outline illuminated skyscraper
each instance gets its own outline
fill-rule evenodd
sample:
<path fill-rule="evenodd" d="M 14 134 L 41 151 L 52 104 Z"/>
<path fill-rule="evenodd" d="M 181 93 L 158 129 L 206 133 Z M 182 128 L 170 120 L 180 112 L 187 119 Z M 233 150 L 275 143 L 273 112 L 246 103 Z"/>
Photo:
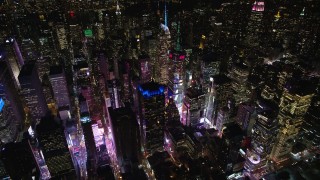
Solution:
<path fill-rule="evenodd" d="M 45 116 L 48 111 L 48 109 L 45 97 L 43 93 L 43 89 L 40 82 L 37 70 L 34 62 L 30 62 L 28 63 L 23 65 L 18 78 L 20 83 L 21 89 L 21 93 L 28 108 L 30 113 L 33 120 L 33 122 L 39 122 L 41 118 Z"/>
<path fill-rule="evenodd" d="M 169 73 L 169 77 L 168 86 L 172 92 L 174 101 L 178 105 L 176 106 L 181 106 L 182 104 L 183 97 L 185 73 L 184 70 L 184 63 L 186 56 L 184 52 L 176 49 L 176 50 L 171 51 L 169 55 L 169 60 L 173 62 L 170 63 L 171 69 Z"/>
<path fill-rule="evenodd" d="M 140 93 L 140 122 L 140 128 L 142 139 L 144 146 L 146 152 L 151 154 L 158 150 L 163 150 L 164 138 L 165 111 L 165 87 L 159 84 L 152 81 L 138 86 L 138 89 Z"/>
<path fill-rule="evenodd" d="M 67 49 L 68 47 L 67 33 L 64 25 L 63 24 L 59 25 L 59 24 L 55 26 L 56 28 L 56 32 L 57 36 L 60 49 L 60 50 Z"/>
<path fill-rule="evenodd" d="M 87 154 L 87 164 L 88 176 L 92 178 L 95 174 L 97 169 L 97 161 L 98 163 L 96 146 L 95 142 L 92 127 L 92 122 L 90 116 L 87 100 L 83 97 L 82 93 L 78 98 L 79 100 L 80 116 L 80 120 L 83 131 L 83 135 L 84 137 Z"/>
<path fill-rule="evenodd" d="M 205 104 L 205 95 L 203 91 L 201 89 L 192 87 L 190 88 L 188 88 L 185 93 L 185 97 L 183 101 L 182 114 L 182 124 L 188 126 L 193 126 L 198 124 L 199 122 L 200 124 L 200 118 L 202 118 L 204 114 Z"/>
<path fill-rule="evenodd" d="M 234 94 L 235 100 L 235 104 L 238 105 L 243 102 L 247 102 L 249 99 L 250 95 L 250 91 L 246 84 L 249 73 L 249 69 L 247 65 L 240 63 L 236 63 L 238 64 L 234 64 L 230 70 L 228 76 L 233 80 L 232 84 L 232 88 L 236 93 Z"/>
<path fill-rule="evenodd" d="M 218 110 L 218 111 L 215 125 L 217 130 L 218 130 L 218 135 L 221 136 L 222 136 L 223 131 L 224 127 L 224 124 L 228 123 L 229 119 L 229 108 L 227 107 L 223 107 Z"/>
<path fill-rule="evenodd" d="M 231 85 L 232 80 L 226 76 L 224 75 L 217 75 L 212 77 L 212 91 L 213 111 L 210 117 L 208 114 L 208 120 L 212 122 L 212 124 L 216 124 L 214 122 L 217 116 L 217 112 L 220 108 L 227 107 L 229 108 L 229 112 L 230 114 L 233 108 L 233 98 L 232 83 Z"/>
<path fill-rule="evenodd" d="M 146 83 L 150 81 L 151 79 L 151 70 L 152 72 L 151 66 L 150 57 L 146 55 L 142 55 L 140 56 L 139 57 L 139 66 L 140 82 L 142 83 Z"/>
<path fill-rule="evenodd" d="M 63 120 L 66 120 L 63 118 L 67 118 L 62 115 L 64 111 L 68 111 L 69 108 L 70 110 L 70 101 L 68 89 L 66 79 L 65 74 L 61 66 L 54 66 L 50 68 L 50 72 L 49 77 L 53 92 L 57 107 L 60 113 L 61 110 L 60 118 Z"/>
<path fill-rule="evenodd" d="M 20 48 L 17 42 L 14 38 L 7 38 L 5 41 L 5 50 L 4 52 L 0 52 L 1 57 L 0 59 L 4 58 L 7 63 L 8 66 L 7 66 L 10 73 L 13 78 L 16 88 L 20 88 L 20 85 L 18 80 L 18 76 L 21 69 L 24 63 L 24 60 L 21 53 Z"/>
<path fill-rule="evenodd" d="M 169 28 L 163 24 L 161 24 L 161 31 L 159 35 L 159 46 L 160 44 L 159 50 L 158 61 L 156 64 L 157 70 L 156 68 L 157 74 L 157 76 L 155 77 L 157 81 L 163 84 L 168 84 L 170 67 L 169 64 L 168 50 L 170 49 L 170 40 L 171 38 Z"/>
<path fill-rule="evenodd" d="M 279 132 L 276 139 L 276 142 L 272 150 L 271 159 L 275 161 L 277 165 L 281 165 L 281 161 L 282 162 L 288 159 L 288 156 L 291 151 L 303 122 L 304 116 L 310 106 L 311 100 L 314 95 L 315 90 L 315 86 L 311 82 L 307 80 L 292 79 L 285 84 L 284 91 L 281 98 L 279 108 L 280 108 L 278 118 L 280 127 Z"/>
<path fill-rule="evenodd" d="M 250 172 L 252 177 L 254 177 L 259 180 L 263 174 L 259 174 L 259 168 L 263 168 L 266 164 L 274 144 L 276 136 L 278 132 L 278 120 L 277 122 L 278 107 L 275 103 L 269 100 L 261 99 L 257 101 L 257 116 L 256 121 L 252 129 L 252 136 L 251 134 L 252 139 L 251 143 L 253 148 L 247 151 L 247 159 L 245 165 L 246 171 Z"/>
<path fill-rule="evenodd" d="M 262 21 L 264 9 L 264 1 L 262 0 L 256 0 L 253 5 L 250 17 L 247 28 L 247 35 L 246 39 L 247 43 L 249 46 L 253 46 L 255 47 L 259 45 L 260 37 L 263 26 Z"/>
<path fill-rule="evenodd" d="M 114 79 L 112 80 L 108 80 L 107 83 L 108 91 L 111 103 L 111 105 L 114 109 L 118 108 L 122 106 L 120 99 L 120 93 L 121 89 L 120 88 L 120 84 L 118 80 Z"/>

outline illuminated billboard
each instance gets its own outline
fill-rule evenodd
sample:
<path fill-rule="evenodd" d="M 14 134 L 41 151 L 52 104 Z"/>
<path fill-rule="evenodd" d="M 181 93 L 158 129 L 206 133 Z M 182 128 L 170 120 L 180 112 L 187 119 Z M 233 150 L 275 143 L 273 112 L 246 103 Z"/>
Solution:
<path fill-rule="evenodd" d="M 0 99 L 0 112 L 2 112 L 2 110 L 5 104 L 4 100 L 1 98 Z"/>
<path fill-rule="evenodd" d="M 88 29 L 84 30 L 84 35 L 87 37 L 92 37 L 93 35 L 93 33 L 91 29 Z"/>

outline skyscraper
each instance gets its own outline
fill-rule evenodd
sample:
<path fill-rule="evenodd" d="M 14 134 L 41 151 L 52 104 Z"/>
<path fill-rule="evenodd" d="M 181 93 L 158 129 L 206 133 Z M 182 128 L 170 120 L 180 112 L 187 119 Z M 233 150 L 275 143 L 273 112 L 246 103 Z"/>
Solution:
<path fill-rule="evenodd" d="M 137 122 L 135 112 L 134 114 L 129 104 L 126 104 L 126 106 L 121 108 L 115 109 L 109 108 L 110 119 L 113 136 L 117 157 L 119 164 L 124 171 L 124 172 L 128 172 L 132 168 L 131 165 L 137 165 L 139 161 L 140 143 L 139 127 Z"/>
<path fill-rule="evenodd" d="M 152 81 L 138 86 L 138 89 L 140 93 L 140 117 L 140 129 L 142 137 L 142 141 L 144 145 L 145 151 L 150 154 L 158 150 L 163 150 L 164 139 L 164 135 L 165 113 L 165 94 L 164 96 L 165 87 L 159 84 Z"/>
<path fill-rule="evenodd" d="M 183 95 L 184 87 L 184 74 L 185 76 L 184 67 L 186 55 L 185 52 L 181 51 L 179 50 L 181 49 L 175 48 L 177 49 L 171 51 L 169 54 L 169 60 L 173 62 L 170 63 L 171 67 L 171 69 L 169 73 L 169 82 L 168 86 L 169 88 L 172 92 L 174 101 L 178 106 L 182 106 Z"/>
<path fill-rule="evenodd" d="M 97 152 L 95 143 L 94 136 L 92 128 L 92 122 L 90 116 L 87 100 L 83 97 L 82 93 L 79 97 L 80 115 L 80 120 L 83 131 L 83 135 L 84 137 L 87 154 L 87 166 L 88 174 L 89 178 L 90 176 L 92 177 L 96 175 L 97 165 L 98 160 L 97 159 Z"/>
<path fill-rule="evenodd" d="M 278 120 L 277 122 L 278 107 L 275 103 L 270 100 L 259 99 L 257 102 L 257 116 L 256 121 L 252 129 L 252 142 L 251 140 L 252 148 L 249 150 L 247 150 L 247 159 L 245 165 L 245 169 L 250 172 L 252 177 L 259 179 L 261 178 L 262 174 L 259 174 L 259 168 L 263 168 L 266 164 L 274 144 L 276 136 L 278 132 Z"/>
<path fill-rule="evenodd" d="M 146 55 L 142 55 L 140 56 L 139 57 L 139 66 L 140 82 L 142 83 L 146 83 L 150 81 L 151 79 L 151 73 L 152 71 L 151 66 L 150 57 Z"/>
<path fill-rule="evenodd" d="M 45 97 L 43 93 L 43 91 L 36 67 L 35 68 L 35 63 L 31 61 L 31 62 L 24 64 L 22 68 L 18 77 L 21 87 L 21 93 L 28 108 L 30 113 L 33 120 L 33 122 L 39 122 L 41 118 L 45 116 L 48 110 L 48 109 Z"/>
<path fill-rule="evenodd" d="M 155 77 L 157 81 L 161 83 L 166 85 L 168 83 L 169 77 L 169 72 L 170 68 L 168 58 L 168 51 L 170 48 L 170 38 L 171 40 L 170 32 L 168 27 L 162 24 L 161 25 L 161 32 L 159 35 L 159 50 L 158 61 L 156 65 L 157 67 L 156 72 L 157 70 L 157 76 Z"/>
<path fill-rule="evenodd" d="M 247 28 L 247 35 L 246 40 L 248 45 L 251 46 L 255 47 L 259 45 L 261 32 L 263 27 L 262 20 L 264 9 L 264 1 L 262 0 L 259 0 L 255 1 L 252 7 L 252 9 L 250 17 Z"/>
<path fill-rule="evenodd" d="M 53 92 L 56 103 L 60 116 L 60 118 L 63 120 L 67 120 L 64 118 L 69 118 L 64 116 L 63 115 L 63 111 L 70 111 L 70 101 L 67 83 L 66 79 L 65 74 L 61 66 L 54 66 L 50 68 L 50 72 L 49 77 Z"/>
<path fill-rule="evenodd" d="M 5 53 L 1 54 L 6 61 L 8 66 L 8 69 L 13 79 L 11 80 L 13 80 L 16 87 L 17 88 L 21 87 L 20 86 L 18 79 L 18 76 L 23 64 L 24 64 L 24 60 L 21 53 L 20 48 L 17 42 L 14 38 L 7 38 L 5 42 Z"/>
<path fill-rule="evenodd" d="M 281 98 L 279 108 L 280 108 L 278 118 L 280 127 L 279 128 L 279 132 L 277 136 L 276 141 L 272 150 L 271 155 L 271 159 L 281 166 L 281 162 L 282 162 L 288 159 L 288 156 L 291 151 L 303 122 L 304 116 L 307 111 L 310 104 L 315 91 L 315 87 L 311 81 L 303 79 L 290 79 L 285 85 L 284 91 Z"/>

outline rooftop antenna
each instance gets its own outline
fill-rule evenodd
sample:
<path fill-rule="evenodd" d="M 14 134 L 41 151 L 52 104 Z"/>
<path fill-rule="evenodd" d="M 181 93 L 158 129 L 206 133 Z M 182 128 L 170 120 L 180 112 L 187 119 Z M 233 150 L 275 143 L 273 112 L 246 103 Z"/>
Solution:
<path fill-rule="evenodd" d="M 164 9 L 165 13 L 165 26 L 168 26 L 167 22 L 168 24 L 168 18 L 167 20 L 168 17 L 166 5 L 166 0 L 165 1 L 165 5 Z"/>

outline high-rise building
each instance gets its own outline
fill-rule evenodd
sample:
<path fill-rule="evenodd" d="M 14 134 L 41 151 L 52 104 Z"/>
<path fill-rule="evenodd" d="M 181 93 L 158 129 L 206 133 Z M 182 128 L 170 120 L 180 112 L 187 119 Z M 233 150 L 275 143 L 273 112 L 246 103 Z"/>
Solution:
<path fill-rule="evenodd" d="M 129 104 L 126 104 L 126 106 L 121 108 L 115 109 L 109 108 L 108 113 L 109 111 L 110 117 L 110 125 L 112 130 L 116 153 L 119 164 L 123 170 L 123 173 L 127 173 L 131 168 L 135 167 L 139 163 L 140 141 L 139 127 L 137 122 L 135 113 L 132 110 Z"/>
<path fill-rule="evenodd" d="M 254 119 L 255 113 L 255 105 L 252 103 L 243 103 L 239 105 L 238 108 L 236 119 L 237 124 L 238 124 L 245 133 L 246 135 L 250 135 Z"/>
<path fill-rule="evenodd" d="M 44 75 L 48 75 L 50 70 L 50 59 L 51 61 L 50 57 L 46 57 L 42 56 L 40 57 L 36 60 L 36 64 L 37 70 L 39 74 L 39 78 L 42 82 L 43 80 Z"/>
<path fill-rule="evenodd" d="M 278 120 L 279 120 L 279 132 L 276 138 L 276 141 L 271 154 L 271 159 L 276 162 L 277 165 L 281 166 L 281 163 L 288 159 L 288 156 L 291 151 L 301 127 L 305 115 L 310 105 L 313 95 L 314 97 L 315 87 L 311 81 L 303 79 L 290 79 L 285 85 L 284 91 L 280 100 Z"/>
<path fill-rule="evenodd" d="M 62 120 L 66 120 L 66 118 L 71 118 L 67 116 L 62 115 L 69 112 L 64 112 L 70 110 L 70 100 L 67 83 L 66 79 L 65 74 L 62 67 L 60 66 L 53 66 L 50 68 L 50 72 L 49 77 L 57 107 L 60 115 L 60 117 Z"/>
<path fill-rule="evenodd" d="M 65 25 L 61 24 L 60 26 L 59 24 L 55 26 L 56 28 L 56 32 L 57 36 L 60 49 L 60 50 L 67 49 L 68 47 L 67 33 L 66 30 Z"/>
<path fill-rule="evenodd" d="M 244 64 L 240 63 L 237 63 L 233 65 L 229 72 L 228 76 L 233 80 L 232 85 L 232 89 L 236 92 L 234 95 L 235 101 L 235 105 L 238 105 L 243 102 L 247 102 L 250 98 L 250 91 L 246 84 L 247 82 L 248 77 L 249 73 L 249 67 Z"/>
<path fill-rule="evenodd" d="M 11 142 L 15 140 L 18 134 L 19 127 L 21 127 L 24 120 L 24 113 L 22 105 L 19 98 L 18 93 L 15 87 L 14 82 L 11 77 L 12 77 L 8 70 L 6 63 L 2 61 L 0 61 L 0 123 L 0 130 L 0 138 L 3 144 L 4 143 Z"/>
<path fill-rule="evenodd" d="M 260 174 L 259 169 L 266 165 L 268 159 L 272 149 L 275 142 L 275 138 L 278 132 L 278 120 L 277 122 L 278 107 L 275 103 L 269 100 L 259 99 L 257 102 L 257 116 L 255 124 L 253 125 L 251 137 L 252 137 L 252 142 L 251 140 L 252 148 L 247 151 L 247 157 L 246 161 L 245 166 L 246 171 L 250 172 L 250 175 L 256 179 L 260 179 L 263 174 Z"/>
<path fill-rule="evenodd" d="M 259 0 L 255 1 L 252 7 L 252 9 L 250 17 L 247 28 L 247 35 L 246 39 L 247 43 L 249 46 L 253 46 L 255 47 L 259 45 L 261 33 L 262 29 L 263 31 L 263 26 L 262 20 L 263 16 L 264 8 L 265 5 L 263 0 Z"/>
<path fill-rule="evenodd" d="M 206 52 L 208 53 L 204 53 L 204 54 L 202 57 L 201 66 L 201 70 L 203 77 L 204 86 L 206 87 L 210 87 L 210 82 L 211 84 L 210 78 L 214 76 L 219 74 L 220 73 L 220 69 L 221 63 L 218 57 L 218 54 L 213 52 Z"/>
<path fill-rule="evenodd" d="M 18 80 L 18 76 L 21 69 L 24 63 L 24 60 L 21 53 L 20 48 L 17 41 L 13 38 L 7 38 L 5 41 L 5 49 L 4 53 L 1 54 L 2 58 L 5 58 L 5 62 L 6 60 L 8 66 L 7 66 L 10 73 L 13 79 L 12 80 L 14 81 L 16 88 L 20 88 L 20 85 Z"/>
<path fill-rule="evenodd" d="M 76 174 L 68 147 L 64 131 L 61 125 L 55 122 L 55 118 L 48 116 L 41 119 L 41 122 L 37 125 L 36 129 L 37 137 L 39 141 L 41 152 L 40 154 L 43 154 L 44 159 L 46 163 L 52 179 L 72 179 L 76 178 Z"/>
<path fill-rule="evenodd" d="M 223 131 L 224 127 L 225 124 L 229 122 L 229 108 L 225 106 L 225 107 L 220 108 L 218 111 L 216 120 L 215 124 L 216 128 L 218 131 L 218 135 L 221 136 L 222 136 Z"/>
<path fill-rule="evenodd" d="M 186 90 L 182 110 L 182 124 L 188 126 L 193 126 L 198 124 L 199 122 L 200 124 L 200 117 L 201 119 L 204 115 L 205 103 L 205 95 L 203 91 L 199 88 L 191 87 Z"/>
<path fill-rule="evenodd" d="M 151 154 L 158 150 L 163 150 L 164 138 L 165 111 L 165 87 L 152 81 L 147 83 L 137 86 L 140 93 L 140 130 L 142 138 L 142 142 L 147 153 Z"/>
<path fill-rule="evenodd" d="M 227 107 L 229 108 L 229 113 L 232 113 L 233 107 L 233 98 L 234 100 L 232 89 L 232 80 L 226 76 L 224 75 L 217 75 L 212 77 L 212 88 L 213 93 L 212 100 L 214 104 L 213 105 L 213 112 L 211 117 L 208 116 L 209 121 L 213 122 L 212 123 L 212 124 L 216 124 L 214 122 L 216 118 L 217 114 L 217 112 L 220 108 Z"/>
<path fill-rule="evenodd" d="M 87 154 L 87 164 L 88 176 L 91 177 L 95 176 L 97 169 L 97 161 L 98 163 L 97 156 L 97 151 L 95 142 L 94 137 L 94 135 L 92 127 L 92 122 L 90 116 L 88 105 L 87 101 L 86 100 L 82 94 L 81 94 L 78 99 L 79 99 L 80 116 L 80 120 L 83 131 L 83 135 L 84 137 Z"/>
<path fill-rule="evenodd" d="M 181 51 L 181 50 L 176 48 L 175 50 L 170 51 L 169 56 L 169 60 L 173 62 L 170 63 L 171 69 L 169 73 L 169 77 L 168 86 L 171 91 L 172 91 L 172 95 L 174 100 L 177 105 L 178 106 L 182 106 L 183 95 L 184 87 L 185 74 L 184 69 L 185 60 L 186 56 L 185 52 Z"/>
<path fill-rule="evenodd" d="M 170 69 L 168 57 L 168 51 L 170 48 L 170 40 L 171 38 L 169 29 L 166 25 L 162 24 L 161 25 L 161 32 L 159 36 L 159 50 L 158 61 L 156 65 L 157 69 L 156 68 L 157 74 L 155 77 L 157 81 L 161 83 L 166 85 L 168 83 L 169 77 L 169 73 Z"/>
<path fill-rule="evenodd" d="M 28 108 L 30 113 L 33 120 L 33 122 L 39 122 L 41 118 L 45 116 L 48 111 L 48 109 L 45 97 L 43 93 L 43 91 L 36 67 L 34 62 L 30 62 L 28 63 L 23 65 L 18 78 L 20 83 L 21 89 L 21 93 L 24 99 L 24 101 Z"/>
<path fill-rule="evenodd" d="M 142 55 L 140 56 L 139 57 L 139 69 L 140 79 L 140 83 L 146 83 L 150 81 L 151 79 L 151 73 L 152 71 L 151 66 L 150 57 L 146 55 Z"/>
<path fill-rule="evenodd" d="M 110 97 L 111 105 L 114 109 L 118 108 L 122 106 L 120 99 L 120 92 L 121 90 L 119 80 L 115 79 L 111 80 L 109 80 L 107 81 L 108 93 Z"/>

